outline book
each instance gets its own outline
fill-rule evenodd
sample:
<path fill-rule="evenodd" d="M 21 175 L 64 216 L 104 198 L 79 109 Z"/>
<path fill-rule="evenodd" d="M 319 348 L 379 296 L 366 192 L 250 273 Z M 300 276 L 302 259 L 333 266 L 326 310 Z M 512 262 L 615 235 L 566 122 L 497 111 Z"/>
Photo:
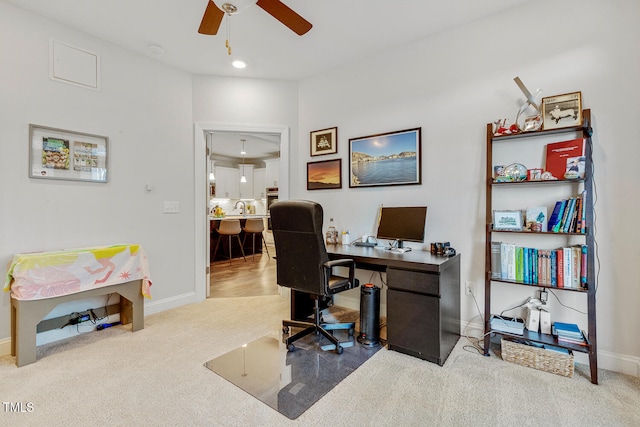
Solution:
<path fill-rule="evenodd" d="M 572 251 L 570 247 L 562 248 L 563 254 L 564 271 L 564 275 L 563 280 L 565 288 L 572 288 L 572 273 L 573 269 L 572 264 Z"/>
<path fill-rule="evenodd" d="M 579 174 L 579 168 L 580 158 L 584 159 L 585 153 L 585 142 L 583 138 L 573 139 L 573 140 L 551 143 L 547 144 L 546 149 L 546 158 L 545 169 L 555 178 L 559 180 L 568 179 L 574 179 L 579 177 L 573 174 L 575 168 L 577 167 L 577 174 Z M 584 163 L 582 169 L 582 177 L 584 177 Z M 576 166 L 576 157 L 578 165 Z"/>
<path fill-rule="evenodd" d="M 576 198 L 571 198 L 570 200 L 569 198 L 569 203 L 568 207 L 566 211 L 566 214 L 563 220 L 561 232 L 566 233 L 568 233 L 570 229 L 571 220 L 574 214 L 576 202 Z"/>
<path fill-rule="evenodd" d="M 501 242 L 495 242 L 491 241 L 491 278 L 494 279 L 498 279 L 498 280 L 502 278 L 501 259 Z"/>
<path fill-rule="evenodd" d="M 559 288 L 563 288 L 564 286 L 564 260 L 563 253 L 562 249 L 558 249 L 554 252 L 556 252 L 557 272 L 557 287 Z"/>
<path fill-rule="evenodd" d="M 515 275 L 516 281 L 523 282 L 524 280 L 524 263 L 523 256 L 524 248 L 519 246 L 517 247 L 516 248 L 516 266 Z"/>
<path fill-rule="evenodd" d="M 558 222 L 562 215 L 566 204 L 566 200 L 561 200 L 556 202 L 556 203 L 547 224 L 547 231 L 550 232 L 554 231 L 554 227 Z"/>
<path fill-rule="evenodd" d="M 572 323 L 558 322 L 553 322 L 553 334 L 559 336 L 561 335 L 565 337 L 570 337 L 578 339 L 582 339 L 583 337 L 582 331 L 580 329 L 577 324 Z"/>
<path fill-rule="evenodd" d="M 557 251 L 555 250 L 551 250 L 550 253 L 550 285 L 553 287 L 558 287 L 557 274 Z"/>
<path fill-rule="evenodd" d="M 587 288 L 588 285 L 587 280 L 587 266 L 588 260 L 587 256 L 588 252 L 588 246 L 583 244 L 582 246 L 581 244 L 581 267 L 580 282 L 580 286 L 583 288 Z"/>
<path fill-rule="evenodd" d="M 572 288 L 580 288 L 581 267 L 582 263 L 581 256 L 581 245 L 577 245 L 572 247 L 571 246 L 572 256 Z"/>
<path fill-rule="evenodd" d="M 568 207 L 570 200 L 566 199 L 562 201 L 562 203 L 561 212 L 555 222 L 551 231 L 556 232 L 561 232 L 561 228 L 563 224 L 563 222 L 567 214 Z"/>
<path fill-rule="evenodd" d="M 501 245 L 500 249 L 501 259 L 501 279 L 503 280 L 507 280 L 508 276 L 507 265 L 508 265 L 507 256 L 507 243 L 501 242 L 500 245 Z"/>
<path fill-rule="evenodd" d="M 507 275 L 506 280 L 516 280 L 515 267 L 516 262 L 515 259 L 515 252 L 516 244 L 506 244 L 507 258 Z"/>

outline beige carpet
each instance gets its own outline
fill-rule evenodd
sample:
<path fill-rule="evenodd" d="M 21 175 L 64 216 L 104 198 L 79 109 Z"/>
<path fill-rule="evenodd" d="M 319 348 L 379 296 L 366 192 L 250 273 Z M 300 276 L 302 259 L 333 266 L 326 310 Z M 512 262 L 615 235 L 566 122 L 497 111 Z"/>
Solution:
<path fill-rule="evenodd" d="M 505 362 L 496 357 L 487 358 L 462 349 L 467 340 L 462 339 L 443 367 L 395 352 L 382 349 L 293 422 L 204 367 L 203 363 L 260 337 L 280 332 L 282 318 L 288 315 L 288 302 L 277 296 L 215 299 L 146 317 L 145 329 L 132 334 L 128 326 L 120 326 L 39 347 L 37 363 L 17 369 L 12 356 L 0 357 L 0 425 L 22 426 L 138 425 L 259 426 L 301 425 L 310 426 L 464 426 L 468 425 L 521 426 L 636 426 L 640 425 L 640 379 L 606 371 L 600 371 L 600 386 L 589 383 L 587 366 L 577 365 L 575 376 L 570 379 Z M 25 412 L 9 413 L 5 402 L 24 403 Z"/>

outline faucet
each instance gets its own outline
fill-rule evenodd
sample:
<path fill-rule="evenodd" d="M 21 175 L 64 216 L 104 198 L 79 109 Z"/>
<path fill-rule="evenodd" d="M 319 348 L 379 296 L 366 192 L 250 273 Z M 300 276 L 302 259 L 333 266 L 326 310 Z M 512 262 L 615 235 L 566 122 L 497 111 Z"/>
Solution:
<path fill-rule="evenodd" d="M 244 201 L 240 200 L 239 200 L 235 203 L 234 208 L 235 209 L 237 209 L 238 205 L 238 204 L 242 204 L 242 207 L 240 212 L 244 217 L 246 214 L 246 205 Z"/>

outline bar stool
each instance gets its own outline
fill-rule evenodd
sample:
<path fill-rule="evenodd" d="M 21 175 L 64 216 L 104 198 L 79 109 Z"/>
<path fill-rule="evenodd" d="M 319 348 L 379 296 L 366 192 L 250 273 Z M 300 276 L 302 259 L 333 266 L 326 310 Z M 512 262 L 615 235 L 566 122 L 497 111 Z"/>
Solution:
<path fill-rule="evenodd" d="M 228 236 L 229 246 L 229 260 L 231 266 L 232 258 L 232 236 L 236 237 L 239 243 L 242 254 L 245 261 L 246 262 L 245 254 L 243 249 L 243 245 L 240 240 L 239 235 L 241 231 L 240 221 L 236 219 L 234 220 L 221 220 L 219 225 L 218 232 L 220 236 L 216 244 L 213 257 L 215 261 L 215 256 L 217 252 L 219 244 L 223 237 L 221 236 Z"/>
<path fill-rule="evenodd" d="M 264 222 L 262 218 L 250 218 L 246 220 L 245 225 L 243 229 L 245 233 L 243 241 L 243 246 L 248 234 L 252 234 L 252 247 L 253 253 L 252 260 L 255 261 L 255 235 L 259 233 L 262 239 L 263 243 L 263 247 L 266 251 L 270 260 L 270 255 L 268 249 L 266 241 L 263 234 L 264 228 Z M 264 254 L 264 250 L 260 252 Z"/>

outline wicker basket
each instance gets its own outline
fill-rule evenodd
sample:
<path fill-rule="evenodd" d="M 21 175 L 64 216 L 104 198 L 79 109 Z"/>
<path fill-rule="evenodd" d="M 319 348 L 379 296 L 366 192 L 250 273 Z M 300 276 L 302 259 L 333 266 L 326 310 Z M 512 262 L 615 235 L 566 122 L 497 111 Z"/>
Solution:
<path fill-rule="evenodd" d="M 501 347 L 502 359 L 506 361 L 567 377 L 572 377 L 574 370 L 574 357 L 570 349 L 568 354 L 563 354 L 558 352 L 535 347 L 514 342 L 501 338 Z"/>

